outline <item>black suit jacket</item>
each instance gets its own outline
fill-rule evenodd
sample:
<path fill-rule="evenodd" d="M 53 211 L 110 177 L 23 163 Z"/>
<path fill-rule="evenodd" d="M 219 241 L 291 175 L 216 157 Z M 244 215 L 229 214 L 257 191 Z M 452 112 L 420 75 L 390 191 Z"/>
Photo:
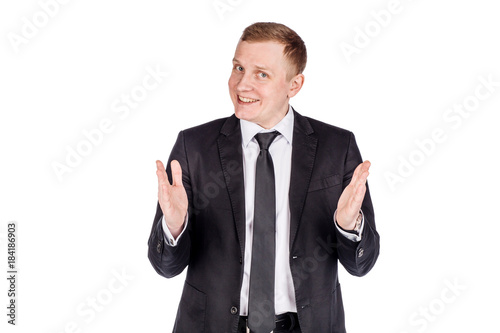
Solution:
<path fill-rule="evenodd" d="M 178 275 L 188 266 L 187 274 L 173 332 L 189 333 L 210 332 L 236 332 L 239 318 L 240 291 L 242 282 L 245 241 L 245 221 L 244 190 L 240 121 L 233 115 L 180 132 L 169 159 L 167 173 L 171 181 L 170 161 L 174 159 L 179 161 L 183 171 L 183 181 L 189 201 L 189 221 L 187 229 L 179 239 L 176 247 L 165 244 L 161 221 L 162 211 L 158 204 L 149 240 L 148 258 L 158 274 L 168 278 Z M 289 197 L 291 215 L 290 228 L 290 266 L 293 279 L 299 321 L 303 333 L 345 332 L 344 315 L 340 285 L 337 274 L 339 260 L 349 273 L 359 277 L 366 274 L 376 262 L 379 252 L 379 236 L 375 227 L 374 215 L 368 188 L 362 206 L 365 219 L 361 242 L 352 242 L 339 233 L 333 221 L 333 216 L 341 193 L 349 183 L 355 168 L 362 161 L 353 133 L 306 117 L 295 112 Z"/>

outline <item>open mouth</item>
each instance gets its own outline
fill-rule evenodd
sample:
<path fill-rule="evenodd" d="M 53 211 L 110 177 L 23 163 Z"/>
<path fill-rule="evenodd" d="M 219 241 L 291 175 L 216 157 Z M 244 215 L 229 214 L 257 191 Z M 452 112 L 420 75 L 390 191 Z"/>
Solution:
<path fill-rule="evenodd" d="M 238 98 L 240 102 L 247 103 L 253 103 L 259 101 L 258 99 L 255 99 L 243 97 L 238 95 Z"/>

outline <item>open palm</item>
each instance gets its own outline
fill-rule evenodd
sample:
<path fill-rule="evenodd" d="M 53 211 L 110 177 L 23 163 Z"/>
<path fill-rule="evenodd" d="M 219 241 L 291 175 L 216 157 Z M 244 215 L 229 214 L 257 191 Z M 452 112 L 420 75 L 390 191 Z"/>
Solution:
<path fill-rule="evenodd" d="M 371 164 L 369 161 L 365 161 L 357 166 L 354 172 L 349 185 L 345 188 L 338 201 L 336 219 L 340 227 L 346 230 L 350 230 L 354 229 L 357 216 L 358 216 L 366 191 L 366 181 L 369 174 L 369 169 Z"/>
<path fill-rule="evenodd" d="M 186 192 L 182 182 L 182 170 L 178 161 L 174 159 L 171 163 L 172 177 L 172 185 L 169 181 L 163 163 L 158 160 L 156 161 L 157 169 L 156 173 L 158 177 L 158 200 L 166 222 L 171 232 L 175 233 L 181 229 L 187 213 L 188 201 Z"/>

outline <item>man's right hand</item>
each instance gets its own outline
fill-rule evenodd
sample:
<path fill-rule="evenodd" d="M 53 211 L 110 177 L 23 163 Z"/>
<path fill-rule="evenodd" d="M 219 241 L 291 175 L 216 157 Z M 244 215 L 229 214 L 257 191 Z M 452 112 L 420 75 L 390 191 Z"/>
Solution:
<path fill-rule="evenodd" d="M 163 163 L 158 160 L 156 161 L 157 169 L 156 173 L 158 178 L 158 200 L 164 216 L 167 225 L 171 234 L 175 239 L 181 233 L 187 212 L 188 206 L 188 202 L 187 195 L 182 182 L 182 170 L 180 164 L 177 160 L 172 160 L 171 165 L 172 179 L 174 183 L 170 184 Z"/>

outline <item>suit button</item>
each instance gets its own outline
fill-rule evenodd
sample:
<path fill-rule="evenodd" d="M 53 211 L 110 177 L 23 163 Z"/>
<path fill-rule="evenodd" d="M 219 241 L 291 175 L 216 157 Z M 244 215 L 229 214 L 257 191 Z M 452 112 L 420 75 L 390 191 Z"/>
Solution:
<path fill-rule="evenodd" d="M 362 257 L 364 253 L 364 249 L 362 248 L 361 247 L 358 251 L 358 258 Z"/>
<path fill-rule="evenodd" d="M 230 308 L 232 309 L 230 310 L 231 314 L 235 315 L 236 313 L 237 315 L 238 311 L 237 307 L 234 306 Z"/>
<path fill-rule="evenodd" d="M 157 252 L 160 253 L 161 253 L 161 248 L 162 242 L 159 238 L 157 246 Z"/>

